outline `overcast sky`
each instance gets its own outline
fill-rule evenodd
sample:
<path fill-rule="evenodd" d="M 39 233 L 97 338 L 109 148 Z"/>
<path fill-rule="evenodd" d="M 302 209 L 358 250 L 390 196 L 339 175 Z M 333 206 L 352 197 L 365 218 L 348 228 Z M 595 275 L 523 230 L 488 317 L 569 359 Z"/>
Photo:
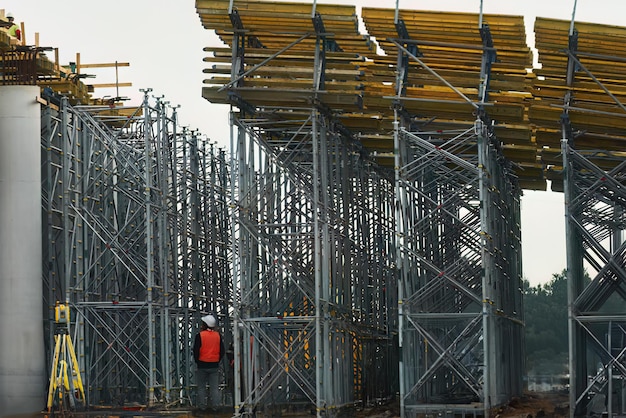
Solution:
<path fill-rule="evenodd" d="M 120 89 L 120 95 L 129 97 L 132 104 L 140 104 L 141 94 L 138 89 L 152 88 L 154 95 L 161 96 L 175 105 L 180 105 L 179 118 L 181 124 L 197 130 L 226 148 L 229 140 L 227 106 L 211 104 L 201 97 L 202 81 L 207 77 L 201 72 L 205 68 L 203 47 L 222 45 L 214 33 L 202 28 L 193 0 L 110 0 L 104 1 L 74 0 L 9 0 L 0 2 L 0 9 L 13 13 L 17 22 L 25 22 L 26 43 L 34 44 L 34 34 L 38 31 L 40 46 L 59 47 L 60 64 L 66 65 L 80 53 L 82 63 L 129 62 L 131 67 L 121 67 L 118 74 L 120 82 L 133 82 L 133 87 Z M 565 249 L 563 203 L 562 193 L 526 191 L 522 200 L 522 223 L 524 275 L 533 285 L 547 281 L 565 268 Z M 532 44 L 532 25 L 536 16 L 571 20 L 575 0 L 483 0 L 483 12 L 490 13 L 524 15 Z M 624 0 L 577 0 L 576 21 L 623 25 L 626 8 Z M 480 0 L 440 0 L 436 1 L 400 0 L 400 7 L 427 10 L 470 12 L 480 12 Z M 358 14 L 360 6 L 395 7 L 395 0 L 364 0 L 348 2 L 337 0 L 317 3 L 356 4 Z M 116 75 L 113 69 L 87 72 L 97 75 L 95 83 L 115 82 Z M 96 96 L 115 95 L 116 91 L 108 90 Z"/>

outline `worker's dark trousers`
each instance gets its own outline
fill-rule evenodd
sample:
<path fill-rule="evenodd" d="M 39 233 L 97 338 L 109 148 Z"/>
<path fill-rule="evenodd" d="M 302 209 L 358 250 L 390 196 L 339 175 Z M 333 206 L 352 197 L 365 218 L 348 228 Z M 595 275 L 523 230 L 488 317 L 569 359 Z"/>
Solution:
<path fill-rule="evenodd" d="M 197 401 L 198 407 L 203 409 L 210 406 L 215 408 L 221 406 L 221 398 L 219 388 L 219 368 L 205 368 L 207 369 L 197 368 L 197 374 L 198 396 Z M 210 398 L 207 400 L 207 383 L 210 388 Z"/>

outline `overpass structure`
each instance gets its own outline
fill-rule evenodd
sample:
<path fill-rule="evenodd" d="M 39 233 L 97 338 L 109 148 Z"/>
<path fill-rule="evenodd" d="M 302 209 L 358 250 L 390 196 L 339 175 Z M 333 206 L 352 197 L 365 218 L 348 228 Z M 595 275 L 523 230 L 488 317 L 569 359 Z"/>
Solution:
<path fill-rule="evenodd" d="M 312 410 L 317 416 L 339 416 L 347 408 L 385 403 L 399 395 L 401 416 L 485 416 L 522 393 L 524 371 L 520 199 L 524 189 L 562 191 L 566 209 L 569 298 L 571 415 L 586 417 L 602 405 L 610 415 L 626 413 L 625 363 L 624 174 L 624 28 L 538 18 L 534 25 L 540 70 L 533 67 L 522 16 L 372 8 L 338 5 L 255 1 L 195 0 L 200 22 L 224 41 L 224 47 L 206 47 L 209 74 L 202 91 L 206 100 L 231 106 L 230 157 L 197 132 L 178 126 L 176 109 L 147 89 L 141 106 L 96 100 L 75 67 L 62 67 L 45 57 L 50 49 L 17 44 L 1 36 L 2 70 L 0 105 L 2 152 L 1 183 L 11 185 L 26 155 L 5 139 L 20 135 L 24 114 L 33 119 L 33 106 L 15 115 L 9 96 L 26 100 L 37 85 L 40 135 L 27 165 L 41 167 L 42 235 L 11 253 L 12 263 L 2 263 L 3 291 L 3 344 L 19 331 L 45 335 L 48 361 L 54 337 L 54 304 L 62 300 L 73 309 L 72 331 L 89 406 L 137 403 L 166 408 L 196 404 L 190 344 L 202 313 L 215 312 L 235 355 L 234 369 L 225 368 L 224 402 L 234 405 L 235 415 L 275 415 Z M 1 370 L 19 370 L 21 381 L 6 372 L 3 406 L 18 392 L 25 400 L 14 412 L 38 397 L 36 387 L 15 355 Z M 2 242 L 19 235 L 29 222 L 7 222 L 15 213 L 3 206 Z M 27 299 L 43 309 L 22 319 L 11 310 Z M 42 247 L 42 277 L 33 269 L 30 248 Z M 1 200 L 27 202 L 15 188 L 3 187 Z M 41 282 L 42 296 L 32 295 Z"/>

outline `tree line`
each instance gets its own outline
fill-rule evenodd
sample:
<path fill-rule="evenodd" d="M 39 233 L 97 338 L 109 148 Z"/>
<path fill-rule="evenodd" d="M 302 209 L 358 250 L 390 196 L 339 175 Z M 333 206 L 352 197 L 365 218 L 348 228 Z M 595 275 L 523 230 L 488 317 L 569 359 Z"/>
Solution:
<path fill-rule="evenodd" d="M 526 369 L 528 374 L 560 374 L 567 373 L 568 363 L 568 328 L 567 319 L 568 315 L 567 308 L 568 304 L 566 270 L 553 274 L 551 281 L 532 287 L 528 281 L 524 279 L 524 307 L 526 351 Z"/>

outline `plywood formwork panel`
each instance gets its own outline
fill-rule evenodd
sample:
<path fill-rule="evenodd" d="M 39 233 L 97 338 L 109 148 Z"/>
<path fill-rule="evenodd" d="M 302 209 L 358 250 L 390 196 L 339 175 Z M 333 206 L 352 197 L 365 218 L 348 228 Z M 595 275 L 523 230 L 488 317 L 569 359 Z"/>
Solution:
<path fill-rule="evenodd" d="M 399 17 L 405 24 L 411 39 L 420 43 L 420 50 L 429 51 L 425 54 L 425 59 L 436 59 L 438 54 L 446 52 L 453 56 L 464 55 L 471 51 L 480 62 L 482 49 L 474 47 L 482 45 L 479 27 L 480 14 L 476 13 L 458 13 L 399 9 Z M 493 38 L 494 47 L 498 50 L 499 62 L 517 67 L 521 65 L 527 68 L 532 67 L 532 56 L 529 47 L 527 46 L 523 16 L 494 15 L 484 14 L 482 22 L 488 24 Z M 365 6 L 362 10 L 364 22 L 369 34 L 377 39 L 383 49 L 389 54 L 395 54 L 395 48 L 387 39 L 399 38 L 394 23 L 395 9 L 371 8 Z M 459 44 L 456 48 L 451 48 L 444 45 L 426 45 L 430 42 L 443 42 Z"/>
<path fill-rule="evenodd" d="M 319 14 L 324 25 L 325 36 L 336 43 L 339 50 L 348 52 L 357 52 L 366 54 L 375 53 L 375 44 L 370 41 L 369 37 L 358 33 L 358 22 L 355 6 L 318 4 L 314 7 L 310 4 L 290 2 L 234 1 L 233 9 L 237 14 L 243 27 L 250 36 L 254 36 L 263 46 L 270 48 L 280 48 L 289 44 L 296 38 L 306 33 L 314 34 L 316 30 L 312 17 L 313 12 Z M 214 30 L 226 44 L 230 44 L 232 40 L 233 27 L 229 14 L 229 1 L 216 1 L 196 0 L 196 9 L 205 28 Z M 293 49 L 308 49 L 316 39 L 312 38 Z"/>
<path fill-rule="evenodd" d="M 532 94 L 534 98 L 529 109 L 530 122 L 537 127 L 537 145 L 543 148 L 541 155 L 546 164 L 554 162 L 549 156 L 560 155 L 561 139 L 563 135 L 561 128 L 561 117 L 566 111 L 572 127 L 576 148 L 580 150 L 592 150 L 621 151 L 626 143 L 626 109 L 623 104 L 626 98 L 626 51 L 623 47 L 626 36 L 626 27 L 580 22 L 574 22 L 574 43 L 570 46 L 570 21 L 537 17 L 534 28 L 540 68 L 534 70 L 537 76 L 532 82 Z M 569 84 L 567 77 L 568 61 L 575 59 L 573 76 Z M 598 164 L 603 167 L 612 167 L 604 157 Z M 568 96 L 568 107 L 564 107 Z M 551 177 L 557 176 L 553 170 Z M 613 166 L 619 161 L 613 160 Z"/>
<path fill-rule="evenodd" d="M 228 91 L 238 94 L 236 89 L 250 89 L 241 95 L 261 106 L 300 106 L 315 99 L 327 101 L 345 127 L 361 136 L 364 146 L 383 164 L 391 148 L 385 134 L 391 131 L 396 102 L 411 115 L 415 125 L 428 129 L 436 124 L 440 132 L 464 126 L 471 127 L 475 120 L 474 106 L 466 100 L 478 103 L 484 49 L 479 26 L 480 14 L 399 9 L 398 15 L 405 27 L 408 40 L 401 40 L 394 22 L 395 8 L 362 7 L 362 17 L 367 33 L 359 33 L 355 8 L 343 5 L 318 5 L 316 9 L 326 26 L 328 39 L 351 47 L 325 53 L 325 85 L 323 91 L 315 92 L 313 88 L 313 53 L 316 41 L 311 16 L 313 5 L 287 2 L 241 2 L 234 3 L 246 34 L 272 46 L 264 49 L 245 47 L 245 70 L 269 60 L 254 76 L 244 77 L 238 87 L 223 88 L 229 81 L 231 48 L 206 50 L 214 55 L 205 60 L 216 65 L 206 71 L 212 75 L 205 82 L 204 96 L 220 103 L 231 103 Z M 579 60 L 593 75 L 578 69 L 573 86 L 566 87 L 567 53 L 569 22 L 538 17 L 535 28 L 539 58 L 543 67 L 532 71 L 532 53 L 526 42 L 524 17 L 484 14 L 481 19 L 489 28 L 496 58 L 490 68 L 487 100 L 485 110 L 493 123 L 493 128 L 526 187 L 545 188 L 545 180 L 529 168 L 541 163 L 542 148 L 558 147 L 560 143 L 560 115 L 563 110 L 563 97 L 569 91 L 573 98 L 569 112 L 580 146 L 586 149 L 621 146 L 625 111 L 595 81 L 600 81 L 620 102 L 625 96 L 626 53 L 620 49 L 626 35 L 626 28 L 577 22 Z M 229 46 L 235 31 L 227 14 L 227 1 L 219 2 L 209 11 L 202 8 L 207 3 L 198 0 L 198 11 L 206 28 L 215 28 Z M 415 45 L 418 59 L 408 58 L 402 93 L 398 96 L 398 47 L 394 41 L 406 46 Z M 306 33 L 310 35 L 287 51 L 272 59 L 268 56 Z M 273 8 L 276 19 L 267 20 L 266 10 Z M 266 94 L 256 94 L 255 88 L 262 89 Z"/>

